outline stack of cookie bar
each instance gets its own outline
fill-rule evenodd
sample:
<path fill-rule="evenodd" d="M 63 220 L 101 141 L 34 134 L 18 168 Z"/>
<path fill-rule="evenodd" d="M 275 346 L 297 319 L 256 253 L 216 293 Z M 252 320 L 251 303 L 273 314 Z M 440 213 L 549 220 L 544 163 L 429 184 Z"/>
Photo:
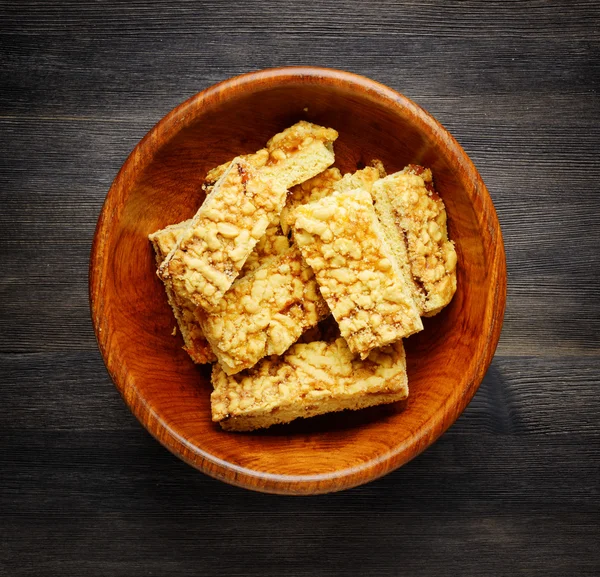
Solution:
<path fill-rule="evenodd" d="M 423 329 L 421 317 L 434 315 L 450 302 L 456 289 L 456 250 L 448 238 L 444 203 L 434 190 L 431 171 L 415 164 L 388 176 L 380 162 L 344 176 L 334 165 L 333 143 L 338 137 L 336 130 L 301 121 L 270 139 L 265 148 L 253 154 L 240 156 L 210 171 L 205 178 L 206 199 L 193 218 L 170 226 L 149 235 L 156 254 L 157 272 L 164 285 L 188 354 L 195 363 L 212 363 L 212 418 L 226 430 L 247 431 L 329 412 L 395 402 L 408 396 L 406 365 L 402 339 Z"/>

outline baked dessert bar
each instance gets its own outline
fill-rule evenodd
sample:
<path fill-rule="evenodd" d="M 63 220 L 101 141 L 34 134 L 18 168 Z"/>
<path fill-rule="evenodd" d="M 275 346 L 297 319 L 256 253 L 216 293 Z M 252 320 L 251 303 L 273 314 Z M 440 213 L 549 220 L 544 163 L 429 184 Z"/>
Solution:
<path fill-rule="evenodd" d="M 287 189 L 299 184 L 317 175 L 334 162 L 333 143 L 338 137 L 337 131 L 305 121 L 301 121 L 272 137 L 267 143 L 266 147 L 253 154 L 243 156 L 245 160 L 260 172 L 264 177 L 269 178 Z M 225 171 L 229 163 L 225 163 L 209 171 L 205 179 L 204 189 L 208 191 L 212 187 Z"/>
<path fill-rule="evenodd" d="M 195 363 L 204 364 L 217 361 L 216 357 L 212 351 L 208 342 L 205 338 L 199 323 L 194 313 L 196 306 L 187 298 L 178 296 L 173 289 L 171 283 L 168 279 L 163 281 L 165 286 L 168 301 L 173 311 L 178 326 L 184 341 L 184 348 Z M 155 251 L 157 267 L 161 264 L 168 254 L 177 243 L 177 237 L 191 224 L 191 220 L 172 225 L 148 235 Z"/>
<path fill-rule="evenodd" d="M 292 188 L 280 217 L 282 231 L 287 234 L 294 219 L 294 210 L 300 205 L 319 200 L 331 194 L 335 191 L 352 190 L 359 188 L 363 188 L 370 192 L 374 181 L 386 175 L 380 162 L 380 168 L 368 167 L 352 173 L 348 173 L 342 176 L 338 168 L 329 168 L 311 179 Z"/>
<path fill-rule="evenodd" d="M 246 260 L 271 223 L 280 213 L 285 202 L 287 189 L 264 178 L 245 159 L 237 158 L 230 164 L 203 203 L 190 224 L 179 237 L 176 245 L 159 268 L 161 278 L 170 280 L 177 294 L 185 295 L 194 303 L 208 310 L 214 309 L 239 274 Z"/>
<path fill-rule="evenodd" d="M 172 308 L 185 344 L 184 348 L 195 362 L 202 364 L 217 361 L 216 357 L 212 351 L 208 342 L 205 338 L 198 320 L 194 312 L 197 306 L 184 295 L 178 297 L 169 280 L 163 280 L 168 301 Z M 265 235 L 261 238 L 248 258 L 241 272 L 241 276 L 248 274 L 263 264 L 266 259 L 286 252 L 290 247 L 289 239 L 281 231 L 279 225 L 272 225 L 267 228 Z M 166 227 L 148 236 L 155 250 L 157 267 L 159 267 L 166 257 L 176 244 L 178 236 L 191 225 L 191 219 Z"/>
<path fill-rule="evenodd" d="M 339 182 L 335 183 L 334 187 L 334 191 L 350 191 L 360 188 L 370 192 L 374 183 L 385 175 L 385 171 L 383 168 L 383 164 L 379 161 L 373 161 L 377 165 L 375 167 L 369 166 L 351 173 L 345 174 Z"/>
<path fill-rule="evenodd" d="M 299 206 L 295 211 L 295 220 L 293 226 L 294 238 L 306 262 L 313 269 L 322 294 L 339 325 L 341 334 L 346 340 L 351 351 L 359 354 L 364 360 L 373 348 L 384 346 L 423 329 L 422 321 L 408 285 L 392 254 L 374 210 L 371 195 L 364 189 L 336 192 L 315 202 Z"/>
<path fill-rule="evenodd" d="M 404 170 L 377 181 L 372 188 L 376 211 L 396 258 L 411 286 L 413 296 L 423 316 L 432 316 L 436 314 L 451 301 L 457 286 L 456 270 L 457 256 L 453 242 L 448 239 L 445 205 L 433 188 L 431 170 L 415 165 L 409 165 Z"/>
<path fill-rule="evenodd" d="M 284 253 L 271 258 L 251 273 L 239 279 L 224 296 L 213 312 L 208 312 L 198 309 L 197 314 L 203 331 L 226 374 L 233 374 L 253 366 L 265 356 L 282 354 L 300 337 L 305 330 L 315 325 L 330 313 L 321 295 L 312 271 L 304 262 L 297 248 L 293 246 Z"/>
<path fill-rule="evenodd" d="M 233 431 L 249 431 L 316 415 L 349 409 L 356 410 L 371 406 L 404 400 L 408 395 L 405 352 L 401 341 L 372 352 L 365 360 L 361 360 L 351 353 L 344 339 L 339 338 L 331 343 L 319 341 L 306 344 L 301 343 L 293 345 L 283 357 L 264 359 L 253 368 L 233 376 L 227 375 L 220 366 L 214 365 L 212 373 L 213 391 L 211 397 L 212 420 L 219 423 L 223 429 Z"/>
<path fill-rule="evenodd" d="M 267 229 L 264 236 L 258 242 L 246 261 L 240 273 L 240 278 L 255 270 L 264 263 L 267 258 L 285 253 L 290 247 L 290 243 L 288 238 L 282 231 L 277 219 Z"/>
<path fill-rule="evenodd" d="M 333 193 L 335 183 L 342 179 L 342 175 L 338 168 L 333 167 L 327 169 L 310 179 L 293 187 L 290 191 L 285 205 L 280 216 L 280 222 L 282 230 L 286 235 L 289 231 L 294 219 L 293 212 L 299 205 L 318 200 Z"/>

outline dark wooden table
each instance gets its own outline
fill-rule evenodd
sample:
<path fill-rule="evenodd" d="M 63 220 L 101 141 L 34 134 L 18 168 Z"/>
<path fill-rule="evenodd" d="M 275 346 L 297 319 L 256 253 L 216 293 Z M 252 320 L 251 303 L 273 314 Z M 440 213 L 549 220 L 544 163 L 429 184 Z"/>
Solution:
<path fill-rule="evenodd" d="M 310 2 L 89 2 L 0 2 L 0 495 L 0 574 L 10 576 L 291 575 L 507 575 L 600 575 L 600 78 L 600 4 L 596 2 L 459 2 L 450 9 L 444 2 L 361 2 L 354 0 Z M 147 434 L 128 411 L 108 377 L 96 345 L 89 316 L 87 266 L 94 227 L 107 190 L 128 153 L 151 126 L 178 103 L 211 84 L 241 72 L 284 64 L 318 64 L 362 73 L 406 94 L 433 114 L 455 135 L 474 161 L 492 194 L 503 229 L 509 269 L 508 301 L 503 334 L 493 364 L 472 403 L 450 431 L 419 458 L 379 481 L 342 493 L 309 498 L 286 498 L 249 492 L 214 481 L 177 460 Z"/>

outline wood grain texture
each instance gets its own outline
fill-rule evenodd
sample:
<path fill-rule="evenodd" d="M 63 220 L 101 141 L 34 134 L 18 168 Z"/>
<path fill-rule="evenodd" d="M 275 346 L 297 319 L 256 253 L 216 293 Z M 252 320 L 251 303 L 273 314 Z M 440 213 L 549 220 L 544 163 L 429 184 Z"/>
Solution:
<path fill-rule="evenodd" d="M 215 512 L 183 510 L 179 515 L 158 502 L 156 510 L 122 520 L 119 512 L 104 511 L 86 522 L 55 514 L 40 521 L 26 515 L 19 516 L 2 547 L 11 552 L 10 560 L 14 567 L 28 550 L 24 543 L 36 544 L 40 548 L 36 566 L 27 563 L 17 574 L 29 577 L 58 569 L 60 574 L 127 575 L 135 577 L 167 572 L 187 576 L 197 575 L 200 564 L 204 575 L 228 574 L 235 577 L 293 575 L 338 575 L 354 571 L 359 576 L 367 566 L 378 575 L 396 577 L 400 568 L 417 576 L 429 577 L 431 567 L 454 568 L 462 574 L 490 574 L 509 577 L 518 573 L 542 577 L 567 574 L 594 575 L 597 569 L 589 542 L 600 537 L 595 514 L 532 513 L 526 519 L 517 514 L 492 516 L 465 514 L 437 514 L 430 517 L 393 511 L 351 513 L 303 510 L 296 513 L 260 515 L 261 509 L 245 514 L 239 511 Z M 103 550 L 98 550 L 96 535 L 115 533 L 116 526 L 122 536 L 118 541 L 110 539 Z M 464 539 L 479 551 L 476 559 L 460 550 Z M 569 535 L 569 545 L 565 546 L 559 535 Z M 368 539 L 355 529 L 359 524 Z M 171 494 L 165 493 L 165 500 L 172 499 Z"/>
<path fill-rule="evenodd" d="M 600 412 L 598 404 L 600 330 L 598 192 L 600 133 L 600 9 L 597 1 L 461 2 L 450 7 L 439 1 L 380 2 L 376 7 L 352 0 L 294 3 L 146 1 L 94 2 L 0 1 L 0 254 L 3 263 L 0 297 L 0 575 L 122 576 L 160 574 L 203 575 L 364 575 L 366 567 L 378 575 L 599 575 Z M 308 498 L 274 497 L 237 489 L 200 474 L 165 451 L 137 423 L 115 391 L 97 351 L 87 304 L 87 261 L 96 218 L 114 176 L 133 147 L 166 112 L 200 90 L 233 75 L 270 66 L 308 63 L 341 68 L 372 77 L 416 100 L 453 133 L 475 163 L 492 196 L 503 229 L 509 275 L 507 309 L 498 353 L 476 396 L 450 431 L 420 457 L 380 480 L 345 492 Z"/>
<path fill-rule="evenodd" d="M 586 434 L 595 435 L 598 431 L 596 418 L 600 412 L 600 397 L 594 387 L 600 370 L 600 359 L 596 356 L 565 359 L 558 357 L 551 358 L 507 357 L 496 355 L 476 395 L 451 430 L 452 435 L 490 435 L 531 436 L 536 440 L 544 435 L 561 436 L 568 440 L 569 435 Z M 140 427 L 120 399 L 97 352 L 73 352 L 62 353 L 0 354 L 3 370 L 3 411 L 0 415 L 0 427 L 4 433 L 17 435 L 27 431 L 33 434 L 41 429 L 48 432 L 120 431 L 124 434 L 137 431 Z M 568 410 L 557 411 L 555 406 L 568 400 Z M 494 453 L 490 450 L 489 458 L 494 459 Z M 28 387 L 23 395 L 24 381 Z"/>

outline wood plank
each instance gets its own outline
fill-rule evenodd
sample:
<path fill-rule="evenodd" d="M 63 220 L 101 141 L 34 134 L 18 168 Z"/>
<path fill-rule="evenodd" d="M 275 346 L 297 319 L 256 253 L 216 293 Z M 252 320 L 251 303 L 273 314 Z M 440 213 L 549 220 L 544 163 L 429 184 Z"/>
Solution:
<path fill-rule="evenodd" d="M 54 431 L 81 431 L 104 430 L 137 431 L 142 429 L 120 397 L 107 372 L 99 352 L 42 353 L 0 354 L 3 386 L 0 395 L 1 403 L 5 408 L 0 419 L 0 430 L 4 435 L 11 429 L 23 430 L 27 429 L 47 432 Z"/>
<path fill-rule="evenodd" d="M 192 35 L 150 37 L 144 34 L 128 38 L 118 31 L 113 38 L 108 30 L 96 41 L 69 31 L 69 36 L 47 37 L 20 35 L 7 37 L 0 35 L 0 50 L 7 55 L 0 68 L 5 79 L 0 104 L 1 114 L 35 116 L 133 116 L 151 118 L 147 111 L 158 110 L 160 117 L 186 98 L 223 79 L 256 69 L 307 63 L 302 51 L 314 55 L 314 61 L 323 66 L 343 68 L 372 78 L 390 86 L 431 108 L 427 99 L 442 95 L 457 98 L 467 95 L 493 96 L 498 94 L 547 98 L 549 93 L 557 95 L 588 94 L 599 89 L 600 47 L 591 35 L 577 42 L 566 36 L 563 40 L 532 40 L 530 36 L 508 41 L 502 48 L 483 39 L 463 41 L 454 38 L 432 40 L 417 34 L 397 38 L 389 35 L 373 39 L 335 34 L 315 45 L 313 34 L 282 36 L 277 32 L 239 34 L 205 28 Z M 102 50 L 106 40 L 115 45 L 111 51 Z M 348 60 L 339 62 L 338 53 L 348 54 Z M 140 66 L 147 70 L 141 82 Z M 415 62 L 419 63 L 419 73 L 415 74 Z M 248 51 L 254 56 L 248 63 Z"/>
<path fill-rule="evenodd" d="M 58 5 L 51 0 L 29 1 L 13 5 L 5 2 L 5 24 L 9 29 L 25 21 L 34 30 L 40 29 L 46 34 L 54 31 L 63 32 L 65 25 L 79 24 L 85 18 L 89 31 L 98 30 L 98 26 L 112 28 L 115 24 L 129 29 L 136 24 L 149 31 L 182 32 L 179 17 L 185 16 L 185 30 L 193 31 L 197 26 L 209 26 L 213 29 L 219 26 L 235 28 L 236 19 L 244 20 L 249 28 L 254 24 L 268 29 L 268 22 L 284 21 L 288 13 L 293 17 L 288 21 L 291 27 L 309 30 L 330 29 L 326 16 L 330 13 L 328 5 L 313 1 L 305 15 L 293 10 L 294 6 L 290 1 L 279 4 L 276 9 L 267 6 L 259 16 L 260 0 L 237 3 L 235 12 L 230 10 L 231 20 L 224 23 L 219 16 L 228 10 L 217 0 L 204 1 L 201 7 L 187 3 L 173 3 L 166 0 L 160 0 L 152 3 L 134 2 L 124 5 L 113 2 L 108 11 L 106 3 L 81 5 L 75 0 L 65 0 Z M 410 0 L 399 5 L 391 0 L 381 0 L 381 11 L 375 11 L 367 21 L 352 9 L 356 4 L 350 0 L 341 0 L 337 5 L 342 9 L 349 28 L 354 31 L 359 24 L 369 34 L 382 34 L 381 26 L 397 15 L 406 13 L 422 20 L 422 30 L 443 29 L 445 36 L 474 34 L 487 38 L 481 28 L 498 27 L 508 35 L 528 32 L 542 36 L 558 31 L 571 35 L 581 31 L 594 32 L 593 21 L 597 18 L 596 3 L 589 0 L 543 2 L 539 0 L 531 0 L 508 6 L 502 2 L 479 2 L 472 0 L 462 2 L 453 11 L 440 11 L 438 3 Z M 517 13 L 528 18 L 514 18 Z M 132 20 L 123 20 L 126 16 L 136 17 Z"/>
<path fill-rule="evenodd" d="M 489 434 L 457 435 L 452 430 L 419 457 L 381 479 L 348 491 L 309 498 L 282 499 L 275 509 L 282 513 L 298 513 L 310 502 L 329 511 L 361 511 L 368 502 L 371 511 L 486 512 L 492 514 L 553 511 L 557 513 L 592 512 L 599 514 L 600 484 L 599 480 L 600 434 L 522 436 Z M 140 428 L 136 430 L 4 431 L 0 456 L 3 462 L 1 503 L 3 515 L 32 515 L 45 503 L 48 515 L 70 510 L 90 515 L 101 497 L 104 511 L 127 510 L 131 498 L 148 514 L 169 493 L 173 511 L 185 507 L 200 514 L 209 503 L 217 512 L 242 502 L 256 510 L 271 509 L 274 497 L 237 488 L 209 478 L 177 459 Z M 194 494 L 203 495 L 198 501 L 189 497 Z"/>
<path fill-rule="evenodd" d="M 473 400 L 448 434 L 453 437 L 470 436 L 477 438 L 501 436 L 579 435 L 596 435 L 600 420 L 600 396 L 595 387 L 600 370 L 600 359 L 596 357 L 564 358 L 507 357 L 497 356 Z M 0 363 L 3 368 L 3 384 L 0 394 L 0 405 L 5 409 L 0 415 L 0 431 L 46 431 L 134 431 L 140 428 L 122 401 L 107 374 L 99 353 L 88 352 L 9 354 L 0 354 Z"/>
<path fill-rule="evenodd" d="M 0 558 L 4 558 L 12 576 L 71 575 L 139 577 L 167 572 L 181 576 L 207 575 L 252 576 L 334 576 L 370 573 L 392 577 L 405 573 L 416 577 L 456 573 L 467 577 L 485 575 L 512 577 L 519 574 L 543 577 L 571 575 L 586 576 L 597 575 L 598 567 L 592 544 L 600 538 L 597 518 L 594 513 L 562 514 L 551 511 L 529 514 L 423 514 L 419 512 L 400 514 L 395 511 L 331 511 L 319 507 L 315 501 L 295 500 L 303 508 L 294 514 L 265 511 L 239 499 L 221 509 L 221 502 L 190 509 L 171 506 L 172 495 L 164 485 L 152 489 L 156 500 L 154 509 L 144 515 L 138 498 L 128 504 L 126 511 L 88 508 L 77 516 L 56 513 L 32 514 L 5 518 L 8 531 L 0 546 Z"/>
<path fill-rule="evenodd" d="M 71 26 L 80 26 L 81 33 L 94 36 L 127 32 L 132 36 L 141 30 L 150 35 L 191 35 L 199 29 L 208 28 L 215 34 L 224 29 L 237 34 L 249 31 L 281 32 L 273 27 L 278 24 L 285 24 L 292 32 L 316 34 L 361 34 L 369 37 L 400 36 L 411 34 L 433 35 L 437 38 L 467 37 L 489 40 L 486 30 L 496 29 L 501 33 L 500 38 L 522 38 L 524 34 L 539 38 L 551 39 L 561 35 L 575 40 L 595 34 L 594 25 L 598 18 L 597 5 L 593 0 L 543 2 L 539 0 L 532 0 L 508 5 L 502 2 L 480 2 L 473 0 L 463 2 L 451 11 L 440 10 L 437 2 L 420 2 L 413 0 L 399 4 L 390 0 L 382 0 L 379 11 L 373 11 L 368 19 L 355 10 L 356 3 L 351 0 L 342 0 L 336 4 L 346 25 L 344 29 L 333 26 L 330 19 L 330 7 L 327 3 L 311 2 L 301 13 L 292 2 L 280 2 L 276 8 L 263 5 L 259 0 L 237 3 L 234 10 L 217 0 L 210 0 L 198 5 L 186 3 L 173 3 L 165 0 L 149 3 L 131 3 L 123 5 L 102 3 L 81 5 L 75 0 L 67 0 L 57 5 L 53 0 L 20 2 L 17 6 L 4 2 L 4 33 L 24 30 L 33 35 L 41 32 L 45 35 L 62 34 Z M 415 30 L 406 25 L 406 17 L 419 22 L 419 29 Z M 185 17 L 185 27 L 180 21 Z"/>
<path fill-rule="evenodd" d="M 341 14 L 339 25 L 331 21 L 332 4 L 312 2 L 301 11 L 293 2 L 280 2 L 275 10 L 254 0 L 230 10 L 230 4 L 214 0 L 193 5 L 167 2 L 133 3 L 111 7 L 106 4 L 67 2 L 23 2 L 5 7 L 0 32 L 0 50 L 4 56 L 0 69 L 5 80 L 0 98 L 0 111 L 16 114 L 77 114 L 125 112 L 133 115 L 156 106 L 163 114 L 184 98 L 215 82 L 252 69 L 306 62 L 306 54 L 321 65 L 344 68 L 375 78 L 414 97 L 423 95 L 512 94 L 527 93 L 543 97 L 550 93 L 588 92 L 599 87 L 600 45 L 596 32 L 599 19 L 595 1 L 501 3 L 468 1 L 447 11 L 433 2 L 385 2 L 365 18 L 363 10 L 356 9 L 353 0 L 335 3 L 336 14 Z"/>

